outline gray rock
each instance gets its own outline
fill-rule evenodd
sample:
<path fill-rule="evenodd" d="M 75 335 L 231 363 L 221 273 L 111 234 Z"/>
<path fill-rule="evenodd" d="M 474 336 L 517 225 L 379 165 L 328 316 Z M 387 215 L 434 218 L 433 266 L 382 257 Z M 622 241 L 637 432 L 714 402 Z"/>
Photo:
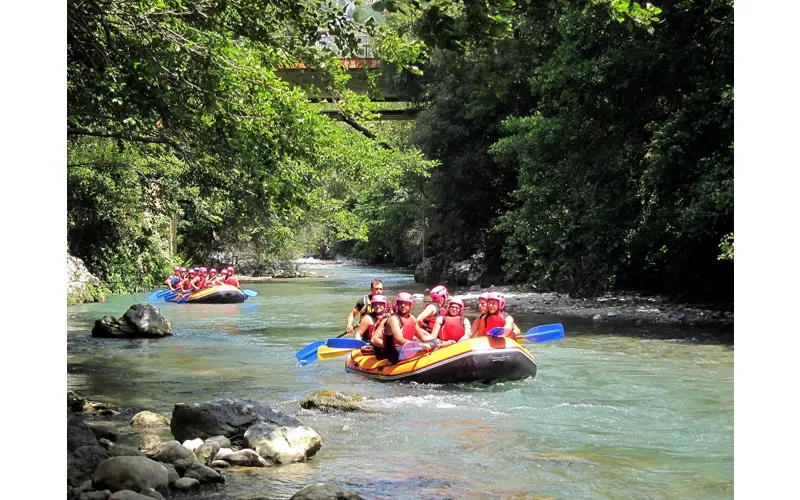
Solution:
<path fill-rule="evenodd" d="M 194 450 L 194 454 L 200 462 L 206 465 L 210 466 L 217 453 L 219 452 L 220 448 L 219 444 L 215 442 L 210 443 L 204 443 L 202 444 Z"/>
<path fill-rule="evenodd" d="M 163 463 L 161 464 L 168 472 L 168 483 L 171 487 L 180 477 L 180 476 L 172 464 Z"/>
<path fill-rule="evenodd" d="M 95 276 L 90 273 L 81 259 L 67 254 L 67 303 L 71 304 L 87 302 L 104 302 L 105 298 L 100 291 L 101 285 L 101 281 Z"/>
<path fill-rule="evenodd" d="M 334 483 L 317 483 L 311 484 L 304 487 L 291 496 L 289 500 L 360 500 L 363 498 L 351 491 L 346 489 L 339 485 Z"/>
<path fill-rule="evenodd" d="M 154 338 L 172 335 L 171 323 L 162 317 L 158 308 L 150 304 L 139 303 L 132 305 L 120 320 L 108 315 L 96 321 L 92 331 L 92 337 L 111 338 Z"/>
<path fill-rule="evenodd" d="M 84 397 L 79 395 L 73 390 L 68 390 L 67 395 L 67 407 L 69 411 L 81 411 L 84 405 L 87 401 Z"/>
<path fill-rule="evenodd" d="M 231 466 L 232 465 L 223 460 L 213 460 L 211 464 L 211 467 L 218 468 L 227 468 Z"/>
<path fill-rule="evenodd" d="M 270 463 L 265 460 L 255 451 L 251 449 L 243 449 L 227 454 L 215 460 L 222 461 L 234 466 L 254 466 L 261 467 L 271 465 Z"/>
<path fill-rule="evenodd" d="M 98 440 L 83 420 L 79 417 L 73 415 L 68 417 L 67 428 L 67 451 L 71 452 L 82 446 L 93 446 L 98 445 Z"/>
<path fill-rule="evenodd" d="M 160 491 L 166 491 L 168 486 L 169 474 L 166 468 L 157 462 L 145 457 L 126 456 L 108 458 L 100 463 L 93 474 L 93 486 L 96 490 L 108 489 L 114 492 L 127 489 L 135 492 L 148 487 Z"/>
<path fill-rule="evenodd" d="M 160 493 L 152 488 L 145 488 L 141 490 L 140 489 L 139 493 L 146 496 L 157 499 L 158 500 L 165 500 L 164 496 Z"/>
<path fill-rule="evenodd" d="M 298 419 L 274 410 L 266 405 L 252 401 L 223 399 L 211 402 L 188 405 L 182 404 L 175 405 L 171 420 L 170 429 L 174 437 L 179 441 L 198 437 L 205 439 L 209 437 L 222 435 L 229 438 L 243 435 L 250 426 L 257 422 L 267 422 L 276 426 L 284 426 L 293 427 L 303 425 Z"/>
<path fill-rule="evenodd" d="M 163 442 L 156 446 L 149 455 L 150 458 L 159 462 L 174 463 L 182 459 L 195 459 L 194 453 L 190 450 L 181 445 L 178 441 L 173 440 L 171 441 Z"/>
<path fill-rule="evenodd" d="M 132 447 L 125 445 L 119 445 L 115 444 L 108 448 L 108 452 L 110 456 L 136 456 L 145 457 L 146 455 L 142 452 Z"/>
<path fill-rule="evenodd" d="M 201 484 L 212 483 L 225 483 L 225 478 L 219 472 L 198 462 L 194 462 L 187 470 L 183 477 L 186 478 L 192 478 L 197 479 Z"/>
<path fill-rule="evenodd" d="M 173 486 L 176 490 L 186 493 L 187 492 L 192 492 L 197 491 L 200 487 L 200 483 L 197 479 L 184 477 L 178 480 Z"/>
<path fill-rule="evenodd" d="M 595 321 L 599 321 L 602 320 L 602 316 L 599 314 L 595 314 L 592 319 Z"/>
<path fill-rule="evenodd" d="M 470 292 L 480 292 L 481 290 L 481 286 L 479 285 L 471 285 L 469 289 Z"/>
<path fill-rule="evenodd" d="M 110 498 L 112 494 L 110 490 L 104 490 L 100 491 L 87 491 L 80 494 L 79 500 L 106 500 Z"/>
<path fill-rule="evenodd" d="M 85 422 L 87 426 L 94 435 L 98 441 L 101 439 L 106 439 L 112 442 L 116 443 L 119 439 L 119 434 L 112 428 L 97 422 Z"/>
<path fill-rule="evenodd" d="M 215 460 L 225 458 L 223 457 L 230 454 L 234 451 L 230 448 L 220 448 L 220 449 L 214 458 Z"/>
<path fill-rule="evenodd" d="M 180 476 L 183 476 L 192 465 L 198 461 L 196 459 L 193 455 L 191 458 L 187 458 L 178 460 L 172 464 L 174 468 Z"/>
<path fill-rule="evenodd" d="M 98 445 L 86 446 L 81 447 L 67 455 L 67 473 L 68 485 L 73 487 L 82 486 L 85 481 L 91 479 L 91 476 L 100 463 L 110 457 L 109 453 L 102 447 Z"/>
<path fill-rule="evenodd" d="M 231 443 L 229 439 L 224 436 L 221 435 L 217 436 L 210 437 L 205 440 L 206 443 L 216 442 L 220 447 L 220 449 L 229 448 L 231 447 Z"/>
<path fill-rule="evenodd" d="M 150 500 L 152 497 L 138 493 L 134 491 L 130 490 L 119 490 L 111 495 L 107 500 Z"/>
<path fill-rule="evenodd" d="M 309 427 L 305 426 L 272 428 L 268 423 L 257 423 L 250 427 L 246 432 L 244 437 L 249 447 L 254 449 L 259 455 L 274 462 L 283 464 L 288 463 L 304 461 L 314 455 L 322 446 L 322 440 L 318 433 Z"/>
<path fill-rule="evenodd" d="M 345 394 L 331 390 L 320 390 L 305 398 L 300 401 L 300 406 L 305 409 L 317 409 L 324 412 L 335 411 L 363 411 L 364 407 L 363 402 L 366 398 L 358 394 Z"/>
<path fill-rule="evenodd" d="M 148 411 L 142 411 L 133 416 L 131 422 L 131 426 L 137 428 L 147 428 L 166 427 L 170 425 L 170 419 L 160 414 Z"/>

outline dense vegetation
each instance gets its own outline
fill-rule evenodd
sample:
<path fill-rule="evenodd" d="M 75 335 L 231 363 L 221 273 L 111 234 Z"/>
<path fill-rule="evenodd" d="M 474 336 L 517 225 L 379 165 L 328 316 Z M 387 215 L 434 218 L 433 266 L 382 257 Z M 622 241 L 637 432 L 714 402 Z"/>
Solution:
<path fill-rule="evenodd" d="M 667 1 L 642 5 L 625 0 L 464 2 L 452 0 L 379 2 L 159 0 L 119 2 L 68 3 L 68 248 L 115 290 L 153 285 L 173 262 L 236 260 L 257 263 L 310 251 L 325 253 L 330 247 L 370 261 L 414 265 L 428 258 L 440 271 L 450 263 L 471 259 L 481 265 L 483 282 L 528 282 L 544 288 L 589 295 L 616 288 L 634 288 L 720 299 L 733 295 L 733 2 L 713 0 Z M 370 82 L 396 86 L 422 110 L 414 123 L 374 122 L 375 101 L 346 90 L 347 75 L 336 65 L 335 52 L 356 53 L 358 34 L 368 33 L 384 68 L 369 75 Z M 317 86 L 327 88 L 353 128 L 320 115 L 306 90 L 281 81 L 276 70 L 300 62 L 317 70 Z M 178 219 L 178 255 L 171 255 L 168 240 L 170 219 Z M 336 46 L 326 48 L 319 27 L 334 38 Z"/>

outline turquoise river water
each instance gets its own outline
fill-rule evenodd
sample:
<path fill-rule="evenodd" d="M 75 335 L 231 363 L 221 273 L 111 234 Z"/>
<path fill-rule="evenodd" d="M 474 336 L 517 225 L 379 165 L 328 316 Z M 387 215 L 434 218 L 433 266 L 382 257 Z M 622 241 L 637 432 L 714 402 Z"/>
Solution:
<path fill-rule="evenodd" d="M 513 313 L 524 331 L 538 324 L 563 322 L 567 338 L 557 342 L 527 345 L 537 357 L 538 371 L 536 378 L 495 384 L 424 385 L 375 382 L 344 371 L 344 358 L 320 360 L 301 368 L 294 354 L 309 343 L 342 334 L 346 315 L 376 276 L 383 279 L 390 299 L 399 291 L 423 292 L 425 285 L 414 283 L 412 276 L 391 270 L 328 264 L 310 268 L 329 277 L 243 284 L 260 294 L 243 304 L 217 305 L 157 304 L 174 329 L 174 336 L 153 340 L 94 339 L 90 334 L 94 321 L 107 313 L 119 318 L 134 301 L 130 295 L 112 297 L 108 302 L 68 307 L 68 387 L 89 398 L 123 407 L 147 407 L 168 414 L 177 402 L 194 403 L 223 397 L 256 400 L 296 416 L 323 436 L 323 449 L 308 462 L 268 468 L 227 469 L 225 487 L 202 498 L 226 499 L 287 498 L 309 482 L 335 481 L 369 499 L 428 498 L 684 499 L 734 498 L 734 346 L 708 340 L 708 327 L 597 324 L 585 319 Z M 371 413 L 325 414 L 300 409 L 297 401 L 321 388 L 368 395 Z M 470 300 L 467 316 L 475 318 L 475 302 Z"/>

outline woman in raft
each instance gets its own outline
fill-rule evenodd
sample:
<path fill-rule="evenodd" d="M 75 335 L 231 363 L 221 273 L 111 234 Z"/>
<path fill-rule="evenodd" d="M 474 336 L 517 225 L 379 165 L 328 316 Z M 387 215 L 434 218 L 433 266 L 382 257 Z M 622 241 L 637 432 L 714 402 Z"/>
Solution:
<path fill-rule="evenodd" d="M 404 345 L 416 339 L 424 342 L 433 340 L 437 338 L 421 328 L 411 311 L 413 304 L 413 298 L 411 294 L 406 292 L 401 292 L 396 297 L 394 304 L 394 313 L 381 323 L 373 333 L 370 343 L 373 347 L 374 353 L 377 359 L 388 359 L 391 364 L 395 364 L 399 359 L 399 353 Z M 420 343 L 422 350 L 429 351 L 433 349 L 431 345 L 424 343 Z"/>

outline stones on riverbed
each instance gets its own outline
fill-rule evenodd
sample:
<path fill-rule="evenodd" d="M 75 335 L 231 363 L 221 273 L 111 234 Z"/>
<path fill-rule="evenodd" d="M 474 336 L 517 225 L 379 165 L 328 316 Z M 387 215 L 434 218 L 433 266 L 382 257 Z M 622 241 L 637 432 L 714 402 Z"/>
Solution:
<path fill-rule="evenodd" d="M 274 462 L 282 464 L 304 461 L 317 453 L 322 446 L 322 440 L 318 433 L 309 427 L 305 426 L 293 427 L 274 427 L 266 423 L 259 423 L 250 427 L 244 436 L 248 444 L 252 448 L 261 456 Z"/>
<path fill-rule="evenodd" d="M 92 475 L 92 485 L 95 490 L 107 489 L 113 492 L 124 490 L 140 491 L 145 488 L 152 488 L 157 491 L 164 492 L 168 491 L 169 477 L 167 469 L 157 462 L 145 457 L 123 456 L 108 458 L 100 463 Z"/>
<path fill-rule="evenodd" d="M 306 486 L 299 490 L 288 499 L 291 500 L 320 500 L 324 499 L 349 500 L 362 500 L 361 496 L 335 483 L 314 483 Z"/>
<path fill-rule="evenodd" d="M 358 394 L 344 394 L 337 391 L 327 390 L 320 390 L 305 398 L 300 401 L 300 406 L 305 409 L 316 409 L 324 412 L 337 411 L 353 412 L 354 411 L 364 411 L 363 401 L 367 398 Z"/>
<path fill-rule="evenodd" d="M 158 308 L 150 304 L 139 304 L 132 305 L 120 320 L 108 314 L 100 319 L 96 320 L 92 333 L 92 337 L 111 338 L 157 338 L 172 335 L 172 328 L 170 322 L 163 318 Z"/>

